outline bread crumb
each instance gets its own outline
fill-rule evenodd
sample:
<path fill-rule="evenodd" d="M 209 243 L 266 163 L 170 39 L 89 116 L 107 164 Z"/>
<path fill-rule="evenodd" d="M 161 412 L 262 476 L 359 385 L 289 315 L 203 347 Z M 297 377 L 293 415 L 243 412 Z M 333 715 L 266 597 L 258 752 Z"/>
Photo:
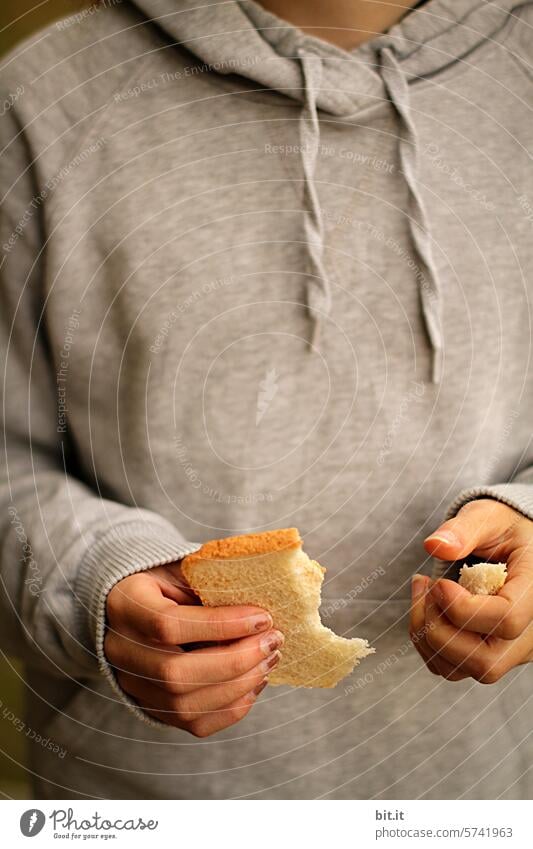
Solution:
<path fill-rule="evenodd" d="M 470 592 L 475 595 L 493 595 L 497 594 L 504 584 L 507 576 L 507 567 L 505 563 L 479 563 L 471 566 L 466 565 L 461 568 L 459 580 L 459 584 Z"/>

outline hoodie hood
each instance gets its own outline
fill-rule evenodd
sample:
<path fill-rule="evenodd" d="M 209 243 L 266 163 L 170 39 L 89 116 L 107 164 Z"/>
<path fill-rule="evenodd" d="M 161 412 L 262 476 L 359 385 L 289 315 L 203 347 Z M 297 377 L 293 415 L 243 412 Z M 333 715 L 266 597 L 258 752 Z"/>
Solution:
<path fill-rule="evenodd" d="M 175 41 L 221 74 L 237 73 L 262 86 L 279 91 L 300 102 L 306 100 L 297 53 L 299 48 L 320 51 L 324 71 L 323 86 L 317 94 L 317 105 L 320 110 L 335 116 L 348 116 L 358 109 L 368 107 L 368 96 L 383 94 L 384 84 L 375 65 L 375 58 L 384 47 L 392 49 L 409 81 L 434 75 L 467 56 L 483 40 L 493 38 L 505 24 L 511 11 L 530 3 L 513 0 L 429 0 L 423 7 L 412 11 L 386 33 L 349 52 L 305 34 L 290 24 L 269 13 L 252 0 L 213 0 L 209 3 L 201 3 L 197 0 L 129 0 L 134 5 Z M 357 79 L 357 88 L 353 87 L 354 71 Z M 346 69 L 346 60 L 350 60 L 351 69 Z"/>
<path fill-rule="evenodd" d="M 527 4 L 509 0 L 490 2 L 483 0 L 432 0 L 410 12 L 387 32 L 348 52 L 311 36 L 268 12 L 252 0 L 217 0 L 206 5 L 199 5 L 198 0 L 135 0 L 134 5 L 178 44 L 192 53 L 216 73 L 240 75 L 264 88 L 276 91 L 302 104 L 299 129 L 304 185 L 304 232 L 310 266 L 307 304 L 313 324 L 311 350 L 318 346 L 321 318 L 329 313 L 331 305 L 331 286 L 324 267 L 324 223 L 315 183 L 315 169 L 320 142 L 320 111 L 348 122 L 362 111 L 386 99 L 396 111 L 399 121 L 398 146 L 400 168 L 409 192 L 408 218 L 413 248 L 422 273 L 418 278 L 421 311 L 432 351 L 432 382 L 439 383 L 443 354 L 439 279 L 433 257 L 431 232 L 417 176 L 419 149 L 416 121 L 410 102 L 410 91 L 419 81 L 436 75 L 453 64 L 464 60 L 482 41 L 494 37 L 506 23 L 511 11 Z"/>

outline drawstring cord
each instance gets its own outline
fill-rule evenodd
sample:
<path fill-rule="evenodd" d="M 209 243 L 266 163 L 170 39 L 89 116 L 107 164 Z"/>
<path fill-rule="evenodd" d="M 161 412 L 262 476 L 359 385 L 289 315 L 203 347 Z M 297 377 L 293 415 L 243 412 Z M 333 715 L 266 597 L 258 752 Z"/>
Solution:
<path fill-rule="evenodd" d="M 319 346 L 319 340 L 322 314 L 329 314 L 331 307 L 331 285 L 325 270 L 323 261 L 324 245 L 324 225 L 322 212 L 315 184 L 315 170 L 320 142 L 320 130 L 316 100 L 322 77 L 322 61 L 320 57 L 300 50 L 298 54 L 301 64 L 304 83 L 305 102 L 299 121 L 299 135 L 304 181 L 304 231 L 311 268 L 311 275 L 307 289 L 307 306 L 314 325 L 309 347 Z"/>
<path fill-rule="evenodd" d="M 443 353 L 439 282 L 432 251 L 428 219 L 417 181 L 419 144 L 415 125 L 411 117 L 408 82 L 392 50 L 384 47 L 381 52 L 381 74 L 388 95 L 401 121 L 401 132 L 399 147 L 401 170 L 408 188 L 410 201 L 409 227 L 412 241 L 422 269 L 417 275 L 422 313 L 432 352 L 432 382 L 438 384 L 441 378 Z M 304 230 L 311 270 L 307 292 L 307 306 L 313 322 L 313 328 L 310 347 L 318 346 L 322 315 L 329 315 L 331 307 L 331 285 L 324 267 L 324 223 L 315 183 L 315 171 L 320 142 L 320 129 L 317 108 L 317 96 L 322 80 L 323 65 L 319 56 L 298 50 L 302 70 L 305 98 L 299 121 L 299 132 L 304 184 Z"/>
<path fill-rule="evenodd" d="M 408 83 L 391 48 L 384 48 L 381 52 L 381 74 L 389 97 L 401 120 L 402 128 L 399 144 L 399 151 L 401 167 L 409 191 L 410 201 L 410 214 L 409 223 L 412 240 L 417 254 L 422 266 L 422 273 L 417 276 L 419 284 L 422 313 L 432 350 L 432 383 L 439 383 L 441 378 L 443 353 L 439 282 L 432 251 L 428 220 L 424 203 L 419 191 L 417 179 L 419 146 L 416 128 L 411 116 Z"/>

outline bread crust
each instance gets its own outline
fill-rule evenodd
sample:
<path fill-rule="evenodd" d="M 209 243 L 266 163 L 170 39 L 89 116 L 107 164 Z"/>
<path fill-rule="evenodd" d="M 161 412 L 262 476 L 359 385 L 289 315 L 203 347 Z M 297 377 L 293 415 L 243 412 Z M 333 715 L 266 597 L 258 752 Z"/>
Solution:
<path fill-rule="evenodd" d="M 285 638 L 278 666 L 269 673 L 269 684 L 285 684 L 304 687 L 333 687 L 350 672 L 361 659 L 374 651 L 364 639 L 347 639 L 336 634 L 322 623 L 320 617 L 321 587 L 325 570 L 302 550 L 300 535 L 295 527 L 228 538 L 207 543 L 197 552 L 182 560 L 182 575 L 205 606 L 250 605 L 267 610 L 272 618 L 273 627 L 282 632 Z"/>
<path fill-rule="evenodd" d="M 302 543 L 299 532 L 296 528 L 287 528 L 217 539 L 207 542 L 196 552 L 187 556 L 183 561 L 184 565 L 191 565 L 203 560 L 212 560 L 239 559 L 246 556 L 261 555 L 283 550 L 295 549 L 301 547 Z"/>

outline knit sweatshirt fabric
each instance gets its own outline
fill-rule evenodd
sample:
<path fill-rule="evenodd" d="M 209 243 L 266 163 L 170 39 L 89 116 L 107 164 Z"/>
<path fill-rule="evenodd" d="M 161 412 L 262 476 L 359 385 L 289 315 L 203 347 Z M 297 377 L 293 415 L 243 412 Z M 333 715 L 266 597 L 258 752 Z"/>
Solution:
<path fill-rule="evenodd" d="M 533 174 L 530 157 L 533 92 L 533 2 L 430 0 L 388 31 L 349 52 L 305 34 L 248 0 L 200 5 L 197 0 L 105 1 L 41 31 L 3 59 L 0 73 L 3 113 L 0 123 L 0 341 L 3 357 L 3 465 L 1 482 L 0 637 L 3 649 L 25 660 L 31 726 L 67 754 L 33 744 L 29 757 L 37 796 L 48 798 L 531 798 L 531 665 L 523 665 L 489 688 L 470 680 L 452 683 L 430 676 L 407 637 L 410 575 L 434 569 L 420 543 L 441 521 L 475 498 L 497 498 L 533 520 L 531 289 L 533 277 Z M 309 554 L 327 567 L 322 618 L 338 633 L 369 638 L 377 652 L 333 691 L 268 688 L 245 721 L 205 742 L 152 720 L 121 690 L 104 655 L 105 604 L 110 588 L 127 575 L 178 560 L 216 536 L 297 525 Z"/>

